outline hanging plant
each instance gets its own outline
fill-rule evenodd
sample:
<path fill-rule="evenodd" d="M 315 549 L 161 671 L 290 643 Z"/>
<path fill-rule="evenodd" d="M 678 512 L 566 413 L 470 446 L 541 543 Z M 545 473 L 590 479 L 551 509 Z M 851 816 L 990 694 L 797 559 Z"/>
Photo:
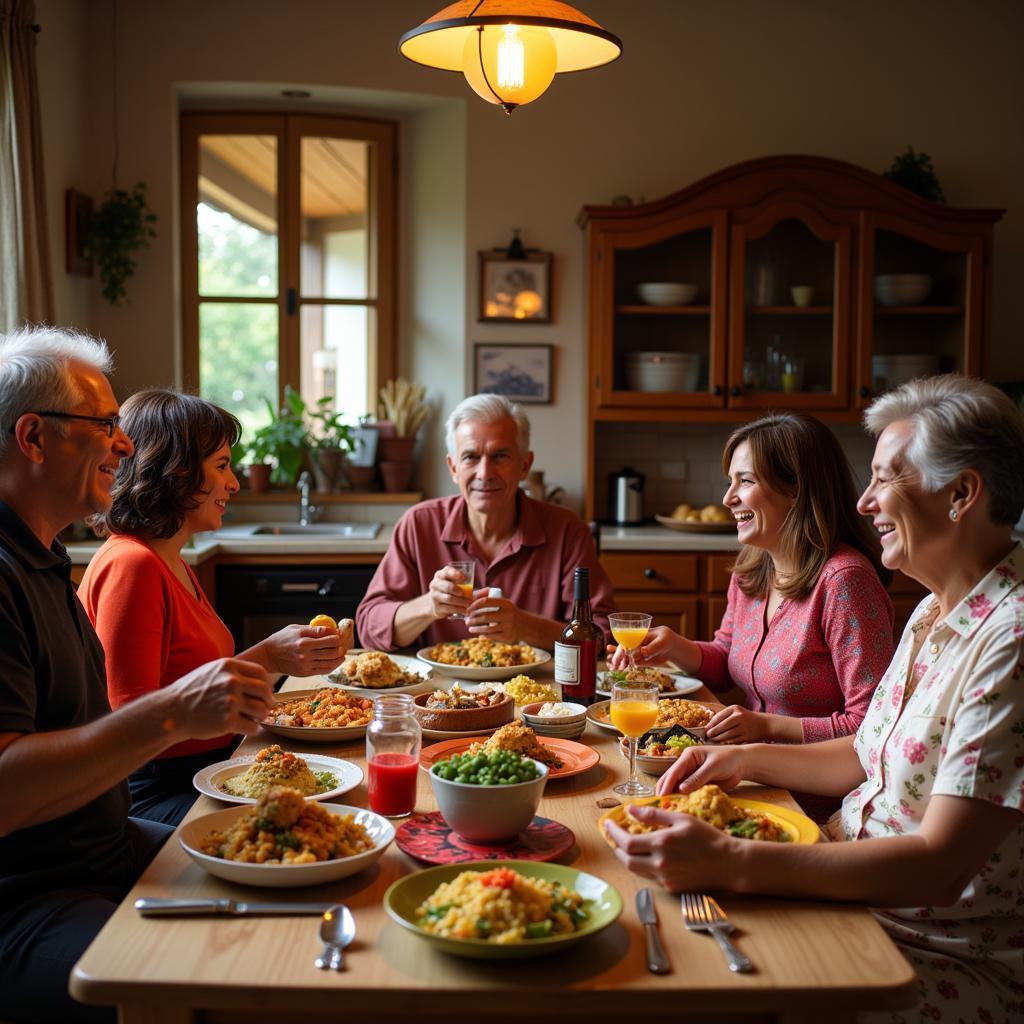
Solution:
<path fill-rule="evenodd" d="M 113 189 L 95 212 L 90 226 L 86 247 L 87 254 L 97 263 L 102 284 L 102 293 L 110 304 L 116 306 L 124 304 L 127 298 L 125 283 L 135 272 L 138 253 L 149 246 L 156 233 L 152 226 L 158 218 L 146 206 L 146 185 L 140 181 L 132 191 Z"/>
<path fill-rule="evenodd" d="M 937 203 L 945 203 L 945 197 L 929 155 L 922 152 L 916 153 L 909 145 L 906 152 L 896 156 L 888 170 L 883 173 L 883 177 L 921 197 Z"/>

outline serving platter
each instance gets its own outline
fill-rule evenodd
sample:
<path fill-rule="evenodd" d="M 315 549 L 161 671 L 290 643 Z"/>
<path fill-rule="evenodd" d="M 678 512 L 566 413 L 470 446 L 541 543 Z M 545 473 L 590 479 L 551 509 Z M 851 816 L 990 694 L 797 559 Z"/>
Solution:
<path fill-rule="evenodd" d="M 264 721 L 259 724 L 266 731 L 292 741 L 316 744 L 343 744 L 352 742 L 364 736 L 368 723 L 356 726 L 336 727 L 315 727 L 276 725 Z M 309 690 L 296 690 L 277 694 L 277 704 L 282 704 L 292 700 L 315 696 L 323 687 Z"/>
<path fill-rule="evenodd" d="M 786 832 L 792 843 L 810 845 L 820 841 L 821 833 L 818 825 L 805 815 L 797 811 L 776 805 L 748 799 L 730 794 L 730 800 L 743 810 L 765 815 Z M 625 810 L 625 804 L 619 805 L 599 817 L 597 824 L 600 833 L 611 846 L 615 845 L 604 829 L 604 822 L 610 819 L 621 826 Z M 629 805 L 641 806 L 659 803 L 665 797 L 655 796 L 628 800 Z"/>
<path fill-rule="evenodd" d="M 554 752 L 563 762 L 562 768 L 549 768 L 549 780 L 556 780 L 575 776 L 581 774 L 600 762 L 600 753 L 593 748 L 568 739 L 538 736 L 538 743 Z M 478 740 L 468 738 L 451 740 L 431 745 L 421 750 L 420 763 L 421 767 L 428 771 L 437 762 L 458 753 L 462 753 Z"/>
<path fill-rule="evenodd" d="M 496 960 L 521 959 L 560 952 L 613 924 L 622 913 L 622 899 L 616 889 L 598 877 L 571 867 L 556 864 L 507 860 L 503 861 L 479 861 L 446 865 L 427 869 L 400 878 L 389 887 L 384 896 L 384 910 L 399 925 L 446 953 L 477 959 Z M 556 882 L 579 893 L 583 898 L 588 917 L 574 933 L 502 944 L 479 939 L 459 939 L 429 933 L 419 926 L 416 910 L 442 883 L 449 882 L 465 870 L 489 871 L 498 867 L 507 867 L 526 877 Z"/>
<path fill-rule="evenodd" d="M 519 674 L 529 675 L 551 660 L 551 654 L 539 648 L 532 647 L 536 660 L 527 664 L 508 666 L 474 667 L 448 664 L 431 660 L 427 656 L 436 644 L 419 650 L 416 656 L 422 663 L 428 665 L 433 671 L 442 675 L 472 682 L 487 681 L 508 680 Z"/>
<path fill-rule="evenodd" d="M 233 807 L 195 818 L 183 824 L 179 831 L 179 842 L 188 856 L 211 875 L 247 886 L 280 888 L 313 885 L 333 881 L 356 874 L 381 857 L 394 838 L 395 829 L 387 819 L 364 808 L 333 804 L 321 804 L 325 809 L 337 815 L 353 815 L 356 822 L 364 826 L 375 844 L 373 849 L 353 856 L 301 864 L 263 864 L 224 860 L 201 852 L 198 847 L 208 833 L 228 829 L 245 810 Z"/>
<path fill-rule="evenodd" d="M 670 691 L 659 692 L 659 699 L 679 697 L 695 692 L 704 686 L 703 682 L 699 679 L 666 669 L 658 669 L 673 678 L 675 688 Z M 611 673 L 607 671 L 598 673 L 596 685 L 596 693 L 611 697 Z"/>
<path fill-rule="evenodd" d="M 661 525 L 669 529 L 680 532 L 720 534 L 731 533 L 735 535 L 737 531 L 735 522 L 705 522 L 678 520 L 669 516 L 655 515 L 655 520 Z"/>
<path fill-rule="evenodd" d="M 620 730 L 611 722 L 610 711 L 611 700 L 603 700 L 590 705 L 587 710 L 587 719 L 597 727 L 618 733 Z M 690 703 L 698 704 L 708 710 L 712 715 L 722 708 L 721 706 L 711 705 L 705 702 L 697 701 L 691 701 Z M 685 726 L 688 730 L 703 739 L 705 726 Z M 678 694 L 667 694 L 666 697 L 677 698 Z M 668 728 L 668 726 L 658 727 L 651 728 Z"/>
<path fill-rule="evenodd" d="M 404 672 L 416 674 L 419 678 L 418 682 L 385 687 L 368 687 L 350 683 L 342 670 L 345 663 L 353 660 L 357 655 L 370 652 L 364 649 L 354 649 L 349 652 L 342 665 L 330 673 L 322 676 L 325 682 L 336 688 L 341 689 L 359 696 L 372 698 L 384 693 L 418 693 L 430 688 L 434 671 L 422 661 L 414 657 L 383 652 Z"/>
<path fill-rule="evenodd" d="M 256 754 L 210 764 L 196 773 L 193 779 L 193 785 L 201 793 L 223 802 L 238 804 L 253 804 L 257 802 L 256 798 L 238 796 L 227 792 L 221 787 L 225 781 L 243 773 L 255 762 Z M 313 773 L 328 771 L 337 778 L 337 786 L 321 793 L 307 795 L 307 799 L 322 801 L 331 799 L 347 792 L 359 785 L 363 778 L 362 768 L 352 762 L 324 755 L 294 754 L 303 759 Z"/>

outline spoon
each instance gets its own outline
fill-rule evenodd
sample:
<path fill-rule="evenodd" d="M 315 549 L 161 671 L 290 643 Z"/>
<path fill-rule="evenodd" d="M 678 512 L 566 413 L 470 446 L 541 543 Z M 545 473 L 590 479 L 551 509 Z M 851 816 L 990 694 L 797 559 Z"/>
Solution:
<path fill-rule="evenodd" d="M 341 970 L 343 963 L 343 949 L 352 942 L 356 932 L 354 919 L 348 907 L 343 904 L 333 906 L 324 913 L 319 930 L 319 936 L 324 945 L 324 949 L 315 961 L 315 966 L 321 969 Z"/>

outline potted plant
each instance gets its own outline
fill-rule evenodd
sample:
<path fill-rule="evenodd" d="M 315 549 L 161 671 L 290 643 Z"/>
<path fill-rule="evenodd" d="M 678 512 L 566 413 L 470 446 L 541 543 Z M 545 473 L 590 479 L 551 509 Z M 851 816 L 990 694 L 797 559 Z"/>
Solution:
<path fill-rule="evenodd" d="M 126 300 L 125 282 L 134 274 L 137 263 L 136 254 L 149 246 L 156 233 L 152 226 L 158 218 L 146 206 L 146 185 L 140 181 L 132 191 L 113 189 L 95 212 L 88 231 L 85 246 L 86 254 L 97 263 L 102 284 L 102 294 L 112 306 L 122 305 Z"/>
<path fill-rule="evenodd" d="M 882 176 L 921 197 L 936 203 L 945 203 L 945 197 L 929 155 L 922 152 L 916 154 L 912 147 L 908 146 L 906 152 L 896 156 L 891 166 Z"/>
<path fill-rule="evenodd" d="M 312 408 L 306 406 L 300 396 L 292 392 L 293 397 L 301 404 L 303 413 L 310 421 L 307 433 L 307 444 L 318 491 L 327 492 L 334 490 L 340 478 L 346 455 L 354 450 L 354 429 L 341 421 L 341 415 L 332 409 L 335 400 L 333 395 L 322 396 Z"/>
<path fill-rule="evenodd" d="M 393 425 L 393 437 L 382 432 L 379 441 L 380 468 L 386 491 L 394 492 L 406 490 L 410 482 L 413 464 L 412 455 L 417 433 L 432 411 L 430 406 L 424 401 L 426 388 L 398 378 L 387 382 L 380 390 L 383 419 Z"/>
<path fill-rule="evenodd" d="M 306 406 L 301 398 L 289 385 L 285 391 L 285 404 L 278 413 L 269 399 L 265 399 L 271 422 L 256 430 L 248 441 L 239 443 L 242 454 L 239 461 L 247 463 L 250 486 L 255 493 L 263 492 L 270 482 L 293 485 L 304 460 L 307 448 L 307 430 L 302 414 Z"/>

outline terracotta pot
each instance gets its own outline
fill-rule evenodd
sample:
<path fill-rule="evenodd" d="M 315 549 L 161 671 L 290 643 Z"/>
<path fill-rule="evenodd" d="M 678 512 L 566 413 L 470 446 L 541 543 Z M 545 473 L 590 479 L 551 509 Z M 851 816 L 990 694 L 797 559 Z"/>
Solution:
<path fill-rule="evenodd" d="M 378 443 L 378 458 L 381 463 L 388 462 L 411 462 L 415 443 L 415 437 L 388 437 L 380 436 Z"/>
<path fill-rule="evenodd" d="M 384 461 L 380 463 L 380 469 L 385 491 L 389 493 L 403 492 L 409 489 L 414 463 L 410 461 Z"/>
<path fill-rule="evenodd" d="M 247 474 L 250 490 L 254 493 L 264 493 L 269 490 L 272 467 L 268 464 L 250 464 L 247 468 Z"/>
<path fill-rule="evenodd" d="M 339 448 L 317 448 L 310 452 L 311 465 L 316 484 L 316 491 L 323 493 L 328 493 L 336 489 L 345 460 L 345 453 Z"/>
<path fill-rule="evenodd" d="M 375 473 L 375 467 L 369 466 L 356 466 L 348 465 L 345 471 L 352 488 L 359 490 L 366 490 L 370 489 L 374 481 Z"/>

